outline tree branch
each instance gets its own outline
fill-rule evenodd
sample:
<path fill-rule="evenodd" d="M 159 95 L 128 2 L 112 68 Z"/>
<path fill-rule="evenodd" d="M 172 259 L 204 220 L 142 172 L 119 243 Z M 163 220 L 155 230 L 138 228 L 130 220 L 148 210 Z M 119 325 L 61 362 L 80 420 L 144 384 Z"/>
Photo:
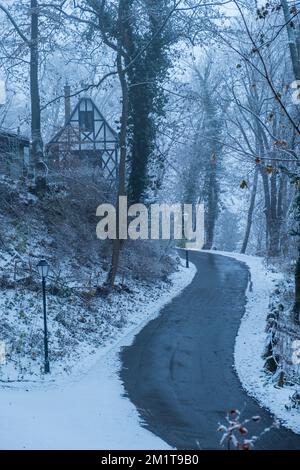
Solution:
<path fill-rule="evenodd" d="M 2 10 L 5 14 L 13 26 L 15 30 L 23 41 L 29 46 L 30 46 L 30 40 L 24 35 L 14 19 L 9 10 L 0 3 L 0 10 Z"/>

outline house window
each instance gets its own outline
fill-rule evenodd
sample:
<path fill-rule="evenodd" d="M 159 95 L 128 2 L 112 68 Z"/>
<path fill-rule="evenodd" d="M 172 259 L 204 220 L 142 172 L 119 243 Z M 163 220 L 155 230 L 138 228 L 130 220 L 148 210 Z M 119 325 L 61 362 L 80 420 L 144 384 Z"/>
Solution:
<path fill-rule="evenodd" d="M 93 111 L 80 111 L 79 114 L 79 127 L 84 131 L 93 132 L 94 130 L 94 118 Z"/>

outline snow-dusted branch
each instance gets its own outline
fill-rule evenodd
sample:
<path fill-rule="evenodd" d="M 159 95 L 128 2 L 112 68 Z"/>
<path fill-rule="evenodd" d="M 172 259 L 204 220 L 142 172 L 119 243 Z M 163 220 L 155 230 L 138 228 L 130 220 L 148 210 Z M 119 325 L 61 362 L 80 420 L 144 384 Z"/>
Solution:
<path fill-rule="evenodd" d="M 15 30 L 22 40 L 29 46 L 30 46 L 30 40 L 25 36 L 12 15 L 9 11 L 4 5 L 0 3 L 0 10 L 2 10 L 5 14 L 13 26 Z"/>

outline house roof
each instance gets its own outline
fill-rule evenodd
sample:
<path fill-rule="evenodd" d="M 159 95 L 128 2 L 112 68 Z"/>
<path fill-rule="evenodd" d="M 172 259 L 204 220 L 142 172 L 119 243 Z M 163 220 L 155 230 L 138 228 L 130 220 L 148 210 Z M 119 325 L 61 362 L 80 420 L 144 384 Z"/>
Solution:
<path fill-rule="evenodd" d="M 95 103 L 90 97 L 81 97 L 78 102 L 72 111 L 69 118 L 56 134 L 52 137 L 50 141 L 48 142 L 47 147 L 53 143 L 56 143 L 67 127 L 72 125 L 71 121 L 75 114 L 78 108 L 79 109 L 80 108 L 80 104 L 84 101 L 89 100 L 92 104 L 95 109 L 105 123 L 108 128 L 115 138 L 117 143 L 118 139 L 118 135 L 117 134 L 110 125 L 104 117 Z"/>
<path fill-rule="evenodd" d="M 0 128 L 0 139 L 3 138 L 13 139 L 17 140 L 22 144 L 25 146 L 29 146 L 30 144 L 30 139 L 27 137 L 18 133 L 12 132 L 9 130 L 2 128 Z"/>

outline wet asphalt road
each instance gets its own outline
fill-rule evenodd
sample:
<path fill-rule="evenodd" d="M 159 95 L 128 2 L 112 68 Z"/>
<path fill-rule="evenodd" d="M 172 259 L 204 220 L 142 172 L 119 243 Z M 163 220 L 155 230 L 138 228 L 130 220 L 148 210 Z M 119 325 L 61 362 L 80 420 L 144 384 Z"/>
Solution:
<path fill-rule="evenodd" d="M 241 318 L 245 310 L 245 292 L 248 280 L 248 271 L 245 265 L 234 260 L 220 255 L 201 253 L 191 253 L 191 260 L 197 267 L 198 271 L 192 283 L 175 299 L 163 309 L 159 317 L 151 322 L 136 336 L 134 344 L 121 352 L 122 368 L 120 374 L 127 394 L 139 411 L 144 426 L 177 449 L 218 449 L 220 436 L 216 431 L 219 421 L 223 421 L 228 409 L 235 408 L 244 409 L 244 417 L 260 415 L 263 421 L 249 429 L 256 435 L 272 422 L 272 417 L 241 389 L 241 385 L 233 369 L 233 358 L 234 344 Z M 255 449 L 300 449 L 300 436 L 281 428 L 265 434 L 257 444 Z"/>

